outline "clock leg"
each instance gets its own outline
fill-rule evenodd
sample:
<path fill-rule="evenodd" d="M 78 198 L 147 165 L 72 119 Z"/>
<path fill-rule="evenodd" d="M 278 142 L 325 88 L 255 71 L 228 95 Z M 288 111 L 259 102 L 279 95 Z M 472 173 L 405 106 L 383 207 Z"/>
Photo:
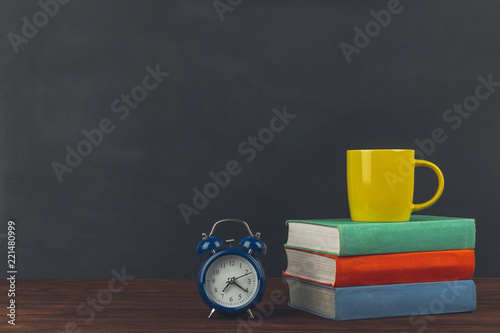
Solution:
<path fill-rule="evenodd" d="M 251 309 L 247 309 L 247 312 L 250 318 L 253 319 L 254 319 L 253 313 L 252 313 Z"/>
<path fill-rule="evenodd" d="M 215 308 L 212 308 L 212 309 L 209 315 L 208 314 L 208 318 L 211 318 L 214 312 L 215 312 Z"/>

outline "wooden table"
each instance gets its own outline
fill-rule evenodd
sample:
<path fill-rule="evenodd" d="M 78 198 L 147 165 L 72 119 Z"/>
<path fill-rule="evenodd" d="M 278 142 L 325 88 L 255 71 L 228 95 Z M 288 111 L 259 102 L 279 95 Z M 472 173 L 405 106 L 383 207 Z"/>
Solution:
<path fill-rule="evenodd" d="M 412 321 L 407 317 L 337 322 L 290 308 L 287 304 L 288 296 L 287 285 L 280 279 L 269 279 L 261 310 L 254 310 L 255 319 L 249 320 L 246 315 L 236 318 L 231 318 L 215 315 L 213 319 L 207 319 L 209 310 L 199 297 L 195 279 L 149 279 L 119 280 L 18 280 L 16 287 L 16 326 L 7 325 L 6 307 L 8 286 L 5 280 L 0 282 L 1 321 L 0 332 L 180 332 L 325 332 L 330 331 L 419 333 L 424 332 L 500 332 L 500 279 L 486 278 L 475 279 L 477 287 L 477 310 L 473 313 L 452 314 L 423 317 L 414 317 Z"/>

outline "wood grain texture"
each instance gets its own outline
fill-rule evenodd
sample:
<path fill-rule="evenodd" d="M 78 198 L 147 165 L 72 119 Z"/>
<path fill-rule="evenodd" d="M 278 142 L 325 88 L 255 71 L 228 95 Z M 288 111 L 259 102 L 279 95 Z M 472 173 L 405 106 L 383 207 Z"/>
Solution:
<path fill-rule="evenodd" d="M 400 333 L 425 332 L 500 332 L 500 279 L 486 278 L 474 279 L 477 286 L 477 310 L 473 313 L 451 314 L 411 318 L 407 317 L 338 322 L 319 317 L 291 308 L 287 305 L 288 295 L 287 285 L 280 279 L 268 279 L 268 286 L 262 302 L 262 311 L 254 310 L 255 319 L 249 320 L 246 315 L 234 318 L 215 315 L 212 320 L 207 318 L 209 310 L 199 297 L 195 279 L 138 279 L 130 281 L 121 292 L 111 293 L 107 292 L 110 280 L 18 280 L 16 291 L 16 326 L 8 325 L 6 313 L 7 291 L 7 281 L 1 281 L 0 286 L 1 318 L 0 332 L 72 332 L 66 329 L 67 323 L 74 323 L 75 332 L 311 332 L 339 331 L 360 332 L 396 332 Z M 97 306 L 93 311 L 95 317 L 91 317 L 91 308 L 86 303 L 96 298 Z M 105 304 L 100 308 L 98 298 Z M 118 290 L 121 284 L 115 283 Z M 81 314 L 76 313 L 79 306 Z M 111 300 L 106 295 L 113 295 Z"/>

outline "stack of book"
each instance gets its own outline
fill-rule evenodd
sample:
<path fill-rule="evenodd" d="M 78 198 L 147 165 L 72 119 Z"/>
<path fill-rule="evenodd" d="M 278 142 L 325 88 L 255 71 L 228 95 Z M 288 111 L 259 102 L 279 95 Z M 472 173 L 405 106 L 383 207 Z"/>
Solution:
<path fill-rule="evenodd" d="M 349 219 L 307 220 L 288 220 L 288 239 L 285 247 L 288 263 L 287 269 L 283 272 L 290 289 L 290 306 L 335 320 L 345 320 L 467 312 L 474 311 L 476 304 L 476 289 L 472 280 L 475 264 L 474 248 L 475 244 L 475 219 L 414 215 L 409 222 L 354 222 Z"/>

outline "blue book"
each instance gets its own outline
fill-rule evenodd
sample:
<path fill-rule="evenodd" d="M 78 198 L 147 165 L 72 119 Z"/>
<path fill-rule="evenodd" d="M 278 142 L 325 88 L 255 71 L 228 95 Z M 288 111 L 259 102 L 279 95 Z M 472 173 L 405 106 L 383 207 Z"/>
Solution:
<path fill-rule="evenodd" d="M 348 287 L 340 287 L 336 288 L 298 279 L 287 277 L 286 280 L 289 286 L 290 296 L 289 306 L 334 320 L 347 320 L 406 316 L 429 315 L 451 313 L 471 312 L 475 310 L 476 304 L 476 290 L 474 282 L 470 280 L 449 281 L 439 282 L 379 285 Z"/>

